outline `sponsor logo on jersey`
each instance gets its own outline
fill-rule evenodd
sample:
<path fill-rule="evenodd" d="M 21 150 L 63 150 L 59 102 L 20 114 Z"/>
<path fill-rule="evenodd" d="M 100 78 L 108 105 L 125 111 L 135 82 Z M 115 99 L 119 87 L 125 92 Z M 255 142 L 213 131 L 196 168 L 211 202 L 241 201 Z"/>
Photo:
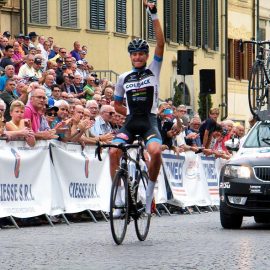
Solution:
<path fill-rule="evenodd" d="M 137 89 L 141 87 L 141 86 L 145 86 L 149 84 L 150 84 L 150 78 L 146 79 L 142 81 L 131 83 L 127 83 L 125 86 L 125 87 L 127 90 L 131 89 L 135 89 L 133 88 Z"/>

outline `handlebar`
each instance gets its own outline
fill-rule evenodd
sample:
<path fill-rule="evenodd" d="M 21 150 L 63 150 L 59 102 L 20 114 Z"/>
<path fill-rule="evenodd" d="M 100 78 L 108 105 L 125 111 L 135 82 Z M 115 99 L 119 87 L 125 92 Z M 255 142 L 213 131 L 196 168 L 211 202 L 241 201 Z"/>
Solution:
<path fill-rule="evenodd" d="M 98 141 L 97 144 L 96 142 L 97 147 L 95 151 L 95 157 L 97 157 L 99 161 L 102 161 L 101 154 L 101 149 L 104 148 L 117 148 L 125 152 L 130 149 L 141 148 L 140 150 L 141 150 L 140 154 L 143 160 L 145 161 L 144 154 L 143 155 L 143 150 L 144 148 L 142 143 L 143 141 L 141 137 L 136 136 L 136 138 L 138 141 L 138 143 L 128 144 L 123 143 L 117 144 L 103 144 Z"/>
<path fill-rule="evenodd" d="M 246 44 L 250 44 L 257 45 L 261 46 L 266 44 L 270 45 L 270 40 L 261 41 L 253 40 L 243 41 L 241 38 L 239 41 L 239 49 L 242 53 L 243 51 L 243 45 Z"/>

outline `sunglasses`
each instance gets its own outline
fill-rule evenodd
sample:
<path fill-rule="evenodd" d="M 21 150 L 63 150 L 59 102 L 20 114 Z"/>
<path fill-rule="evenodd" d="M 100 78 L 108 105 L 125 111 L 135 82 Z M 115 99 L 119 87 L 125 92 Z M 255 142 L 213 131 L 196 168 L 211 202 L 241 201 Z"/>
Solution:
<path fill-rule="evenodd" d="M 115 112 L 114 112 L 106 112 L 111 116 L 115 114 Z"/>
<path fill-rule="evenodd" d="M 57 113 L 48 112 L 47 115 L 48 116 L 55 116 L 53 117 L 57 116 Z"/>

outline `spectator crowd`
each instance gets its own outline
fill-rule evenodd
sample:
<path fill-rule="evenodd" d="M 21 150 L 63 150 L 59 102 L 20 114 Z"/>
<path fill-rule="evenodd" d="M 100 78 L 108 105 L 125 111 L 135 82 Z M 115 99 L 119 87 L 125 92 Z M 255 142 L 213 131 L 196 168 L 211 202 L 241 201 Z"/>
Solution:
<path fill-rule="evenodd" d="M 34 146 L 37 140 L 46 140 L 55 139 L 65 142 L 74 142 L 82 144 L 95 144 L 99 141 L 107 143 L 111 142 L 116 132 L 121 128 L 125 121 L 125 116 L 117 113 L 114 108 L 114 84 L 106 78 L 98 78 L 92 65 L 87 61 L 88 49 L 78 41 L 73 42 L 73 48 L 69 50 L 54 43 L 54 38 L 41 35 L 31 32 L 27 35 L 19 34 L 13 39 L 7 30 L 0 37 L 0 138 L 11 140 L 25 140 L 30 147 Z M 190 119 L 186 105 L 173 106 L 171 98 L 159 104 L 158 113 L 158 123 L 160 132 L 162 136 L 162 150 L 171 149 L 177 154 L 185 151 L 202 152 L 207 156 L 212 155 L 218 158 L 230 159 L 231 155 L 224 143 L 231 138 L 242 138 L 245 134 L 245 128 L 229 119 L 218 123 L 219 109 L 212 108 L 206 121 L 202 122 L 197 113 Z"/>
<path fill-rule="evenodd" d="M 38 36 L 35 32 L 31 32 L 27 35 L 19 34 L 13 39 L 7 30 L 0 37 L 0 67 L 2 74 L 0 78 L 0 135 L 9 139 L 24 139 L 30 146 L 34 146 L 37 139 L 56 139 L 66 142 L 78 142 L 82 144 L 94 144 L 98 141 L 105 142 L 110 142 L 119 128 L 123 125 L 126 117 L 115 112 L 113 99 L 114 93 L 114 84 L 105 78 L 98 78 L 93 67 L 87 60 L 87 47 L 76 40 L 71 51 L 54 43 L 54 37 Z M 170 98 L 169 99 L 159 105 L 158 116 L 158 121 L 163 143 L 162 148 L 174 150 L 178 154 L 184 151 L 202 152 L 206 155 L 212 155 L 226 159 L 230 158 L 231 154 L 225 146 L 225 142 L 233 137 L 243 138 L 245 131 L 243 125 L 237 125 L 231 120 L 225 120 L 218 124 L 219 109 L 212 108 L 206 121 L 202 122 L 198 114 L 190 119 L 185 105 L 174 107 Z"/>

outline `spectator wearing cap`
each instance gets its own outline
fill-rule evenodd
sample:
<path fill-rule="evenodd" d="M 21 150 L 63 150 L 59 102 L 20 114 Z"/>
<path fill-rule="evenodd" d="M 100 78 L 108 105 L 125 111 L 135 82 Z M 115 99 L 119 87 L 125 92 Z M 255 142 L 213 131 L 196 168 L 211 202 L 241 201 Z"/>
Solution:
<path fill-rule="evenodd" d="M 28 98 L 27 91 L 23 92 L 19 98 L 18 97 L 14 95 L 13 91 L 15 90 L 16 86 L 15 80 L 13 79 L 8 79 L 6 83 L 4 91 L 0 94 L 0 98 L 5 102 L 6 106 L 6 110 L 4 116 L 6 121 L 10 121 L 11 120 L 10 111 L 10 107 L 11 103 L 17 99 L 22 101 L 25 105 L 26 103 Z"/>
<path fill-rule="evenodd" d="M 5 72 L 4 76 L 1 76 L 0 79 L 0 92 L 4 90 L 6 82 L 8 79 L 12 79 L 14 77 L 15 73 L 15 69 L 13 65 L 7 65 L 5 68 Z"/>
<path fill-rule="evenodd" d="M 24 34 L 20 33 L 16 36 L 16 39 L 22 49 L 22 45 L 24 40 Z"/>
<path fill-rule="evenodd" d="M 79 53 L 81 50 L 81 46 L 79 42 L 80 41 L 75 41 L 73 45 L 74 49 L 70 52 L 71 56 L 75 58 L 76 60 L 77 61 L 81 60 L 81 57 Z"/>
<path fill-rule="evenodd" d="M 57 116 L 57 111 L 58 113 L 59 108 L 55 106 L 46 106 L 45 114 L 46 120 L 49 126 L 51 126 L 52 122 L 54 121 Z"/>
<path fill-rule="evenodd" d="M 24 53 L 23 52 L 21 48 L 19 43 L 16 40 L 13 45 L 14 51 L 14 55 L 12 56 L 12 60 L 14 64 L 15 68 L 15 74 L 18 74 L 20 68 L 23 64 Z"/>
<path fill-rule="evenodd" d="M 87 52 L 83 50 L 80 50 L 79 52 L 80 60 L 86 61 L 85 60 Z"/>
<path fill-rule="evenodd" d="M 5 48 L 5 55 L 1 60 L 0 65 L 3 69 L 4 68 L 8 65 L 13 65 L 14 67 L 15 63 L 12 60 L 12 58 L 14 54 L 14 50 L 13 46 L 9 45 L 8 44 Z"/>
<path fill-rule="evenodd" d="M 35 57 L 34 60 L 33 66 L 34 72 L 34 76 L 35 78 L 33 79 L 37 79 L 40 83 L 42 76 L 42 69 L 41 64 L 42 66 L 42 59 L 38 57 Z"/>
<path fill-rule="evenodd" d="M 19 70 L 18 76 L 22 78 L 29 78 L 35 76 L 35 72 L 33 66 L 35 57 L 32 55 L 30 54 L 26 56 L 26 63 L 21 66 Z"/>
<path fill-rule="evenodd" d="M 11 36 L 11 33 L 9 31 L 5 31 L 3 34 L 3 36 L 7 38 L 9 40 Z"/>
<path fill-rule="evenodd" d="M 27 34 L 25 37 L 24 35 L 24 39 L 22 44 L 22 48 L 24 52 L 25 55 L 28 55 L 29 54 L 30 46 L 30 38 Z"/>
<path fill-rule="evenodd" d="M 37 39 L 38 35 L 37 36 L 36 32 L 30 32 L 28 35 L 30 39 L 30 46 L 35 47 L 35 43 Z"/>
<path fill-rule="evenodd" d="M 77 61 L 77 68 L 75 72 L 75 75 L 79 74 L 80 76 L 81 74 L 82 79 L 81 83 L 85 83 L 84 82 L 87 78 L 89 74 L 90 73 L 86 72 L 84 65 L 86 65 L 82 60 L 78 60 L 80 61 Z"/>

